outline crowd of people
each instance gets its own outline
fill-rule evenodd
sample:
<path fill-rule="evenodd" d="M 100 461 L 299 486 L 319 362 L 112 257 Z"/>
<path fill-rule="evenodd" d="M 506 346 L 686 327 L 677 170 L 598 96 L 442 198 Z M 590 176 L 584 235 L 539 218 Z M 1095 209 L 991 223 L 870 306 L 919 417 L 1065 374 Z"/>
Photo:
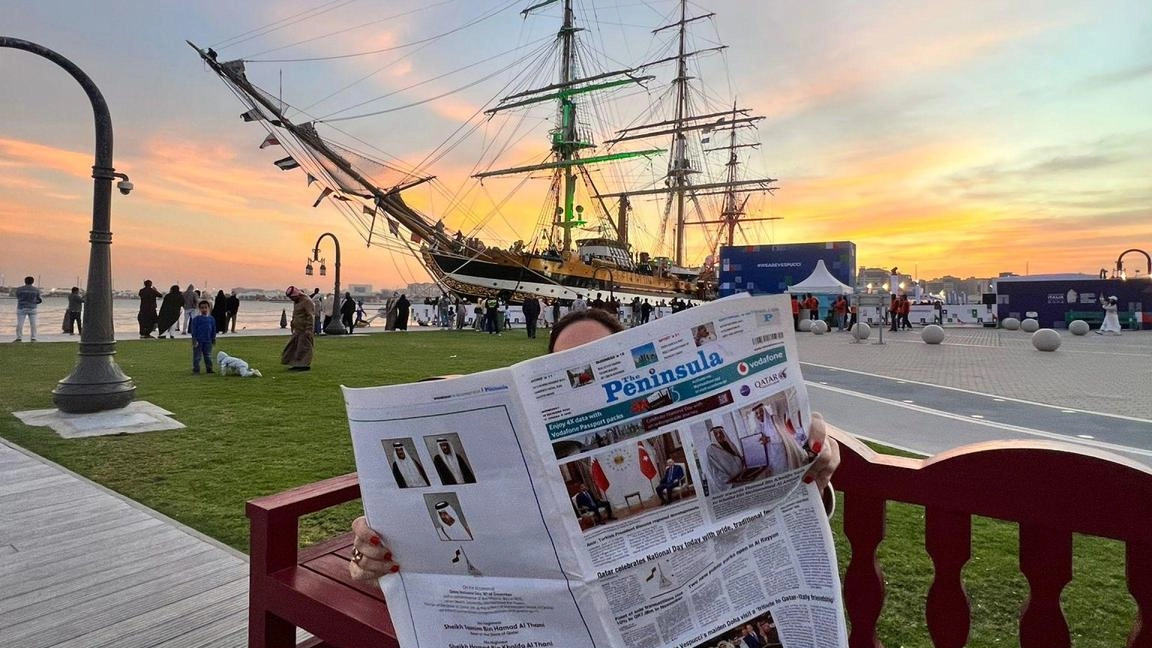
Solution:
<path fill-rule="evenodd" d="M 209 304 L 209 315 L 214 319 L 217 334 L 236 333 L 237 316 L 241 301 L 234 290 L 227 295 L 220 289 L 210 301 L 208 294 L 196 289 L 191 283 L 183 292 L 177 284 L 173 284 L 167 293 L 162 293 L 154 287 L 152 280 L 145 280 L 142 288 L 138 291 L 139 307 L 137 318 L 139 326 L 139 338 L 144 339 L 165 338 L 174 339 L 179 332 L 191 337 L 191 323 L 203 303 Z"/>

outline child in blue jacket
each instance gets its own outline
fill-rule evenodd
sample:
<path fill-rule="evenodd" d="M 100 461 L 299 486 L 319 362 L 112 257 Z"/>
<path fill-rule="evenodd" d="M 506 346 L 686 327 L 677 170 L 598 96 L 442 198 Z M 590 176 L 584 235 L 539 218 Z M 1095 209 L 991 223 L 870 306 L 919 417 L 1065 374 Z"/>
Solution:
<path fill-rule="evenodd" d="M 200 374 L 200 360 L 202 356 L 208 373 L 213 373 L 211 352 L 217 335 L 216 319 L 210 315 L 210 303 L 206 300 L 201 300 L 198 304 L 199 314 L 191 319 L 189 330 L 191 334 L 193 349 L 193 374 Z"/>

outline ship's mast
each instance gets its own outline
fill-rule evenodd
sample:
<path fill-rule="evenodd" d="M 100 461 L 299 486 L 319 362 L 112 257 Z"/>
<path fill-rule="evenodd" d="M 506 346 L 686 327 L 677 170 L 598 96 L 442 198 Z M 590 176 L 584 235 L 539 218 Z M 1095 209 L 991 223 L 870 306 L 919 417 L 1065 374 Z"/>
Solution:
<path fill-rule="evenodd" d="M 734 105 L 730 110 L 696 115 L 691 114 L 688 60 L 696 56 L 725 49 L 724 45 L 689 51 L 688 46 L 689 24 L 714 17 L 713 12 L 689 17 L 686 0 L 679 0 L 679 20 L 653 30 L 654 34 L 675 28 L 677 32 L 676 55 L 641 65 L 638 70 L 670 62 L 676 62 L 676 75 L 673 81 L 675 103 L 671 119 L 622 129 L 607 143 L 613 143 L 671 135 L 671 154 L 664 187 L 619 193 L 598 194 L 596 198 L 608 198 L 621 196 L 668 195 L 667 209 L 675 208 L 675 229 L 674 260 L 677 266 L 684 267 L 686 251 L 686 229 L 688 225 L 724 225 L 730 246 L 739 221 L 776 220 L 775 218 L 742 219 L 747 199 L 739 200 L 737 195 L 774 190 L 774 178 L 739 179 L 737 149 L 759 144 L 736 144 L 736 129 L 751 127 L 764 118 Z M 731 131 L 728 147 L 702 148 L 702 152 L 727 150 L 729 154 L 724 181 L 697 183 L 692 178 L 702 170 L 693 167 L 688 147 L 688 134 L 706 135 L 725 130 Z M 725 195 L 720 219 L 686 222 L 686 204 L 706 195 Z M 704 138 L 699 141 L 703 144 L 709 140 Z"/>
<path fill-rule="evenodd" d="M 484 112 L 490 115 L 505 110 L 555 100 L 558 104 L 556 127 L 550 132 L 552 160 L 546 163 L 477 173 L 472 176 L 479 179 L 502 175 L 524 173 L 541 170 L 552 170 L 554 185 L 559 187 L 556 209 L 557 219 L 552 226 L 563 228 L 563 252 L 572 251 L 572 228 L 586 225 L 582 217 L 583 207 L 575 205 L 575 195 L 578 178 L 582 168 L 589 165 L 663 153 L 662 148 L 622 152 L 581 158 L 580 151 L 597 147 L 586 133 L 580 133 L 575 97 L 591 92 L 640 83 L 655 77 L 636 75 L 632 68 L 597 74 L 582 78 L 576 77 L 575 36 L 582 29 L 575 26 L 573 0 L 563 0 L 563 21 L 558 36 L 561 56 L 559 82 L 544 87 L 528 90 L 504 97 L 497 106 Z M 521 12 L 526 15 L 534 10 L 553 4 L 559 0 L 543 0 Z"/>
<path fill-rule="evenodd" d="M 676 221 L 674 257 L 676 266 L 683 267 L 684 261 L 685 231 L 685 191 L 688 185 L 689 161 L 687 155 L 687 142 L 683 129 L 685 124 L 684 119 L 687 113 L 688 87 L 686 47 L 687 23 L 687 0 L 681 0 L 678 39 L 676 90 L 676 103 L 672 149 L 673 153 L 672 161 L 676 191 Z"/>
<path fill-rule="evenodd" d="M 563 221 L 559 224 L 563 231 L 563 252 L 571 251 L 572 239 L 571 227 L 585 225 L 580 214 L 575 213 L 574 201 L 576 185 L 576 176 L 574 167 L 571 163 L 582 144 L 578 139 L 576 125 L 576 105 L 569 96 L 561 97 L 559 109 L 559 137 L 553 140 L 553 149 L 557 162 L 567 163 L 559 169 L 564 173 L 563 192 L 564 190 Z M 573 55 L 575 32 L 572 0 L 564 0 L 564 20 L 559 35 L 562 47 L 560 78 L 561 85 L 567 87 L 573 78 L 574 59 Z"/>

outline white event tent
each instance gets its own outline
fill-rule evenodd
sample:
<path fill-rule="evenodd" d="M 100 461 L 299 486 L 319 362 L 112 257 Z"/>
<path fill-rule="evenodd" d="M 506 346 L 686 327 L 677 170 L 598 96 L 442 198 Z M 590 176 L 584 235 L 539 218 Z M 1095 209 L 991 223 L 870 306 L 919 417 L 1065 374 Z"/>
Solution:
<path fill-rule="evenodd" d="M 823 260 L 818 260 L 816 267 L 808 277 L 795 285 L 789 286 L 786 292 L 791 293 L 836 294 L 854 294 L 854 289 L 835 278 L 826 267 Z"/>

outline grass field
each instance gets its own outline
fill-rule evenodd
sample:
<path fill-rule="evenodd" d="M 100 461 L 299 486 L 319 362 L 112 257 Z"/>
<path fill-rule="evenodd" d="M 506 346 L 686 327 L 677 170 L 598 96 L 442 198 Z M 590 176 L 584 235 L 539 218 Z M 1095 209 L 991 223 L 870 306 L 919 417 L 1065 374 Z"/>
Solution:
<path fill-rule="evenodd" d="M 247 551 L 248 528 L 243 505 L 245 500 L 355 470 L 339 385 L 362 386 L 407 382 L 434 375 L 467 373 L 507 365 L 545 352 L 545 339 L 528 340 L 520 329 L 498 337 L 470 332 L 429 332 L 320 338 L 312 372 L 289 373 L 277 363 L 285 337 L 222 337 L 216 348 L 243 358 L 264 372 L 264 378 L 246 379 L 190 374 L 190 343 L 186 340 L 131 341 L 119 345 L 118 363 L 138 384 L 138 398 L 165 408 L 188 427 L 184 430 L 63 441 L 47 428 L 27 428 L 8 412 L 51 407 L 51 389 L 72 367 L 76 353 L 74 344 L 0 345 L 0 436 L 62 465 L 241 550 Z M 1088 537 L 1076 539 L 1075 576 L 1064 597 L 1076 647 L 1122 646 L 1136 610 L 1126 590 L 1122 546 Z M 1017 569 L 1015 526 L 980 518 L 975 523 L 973 557 L 965 572 L 975 620 L 969 646 L 1014 646 L 1016 615 L 1026 599 L 1027 585 Z M 933 572 L 923 548 L 923 513 L 919 508 L 893 504 L 880 558 L 888 581 L 888 600 L 882 620 L 882 638 L 886 646 L 929 646 L 922 605 Z M 314 541 L 345 531 L 360 508 L 353 505 L 308 518 L 301 529 L 304 541 Z M 841 563 L 851 554 L 839 535 Z"/>

